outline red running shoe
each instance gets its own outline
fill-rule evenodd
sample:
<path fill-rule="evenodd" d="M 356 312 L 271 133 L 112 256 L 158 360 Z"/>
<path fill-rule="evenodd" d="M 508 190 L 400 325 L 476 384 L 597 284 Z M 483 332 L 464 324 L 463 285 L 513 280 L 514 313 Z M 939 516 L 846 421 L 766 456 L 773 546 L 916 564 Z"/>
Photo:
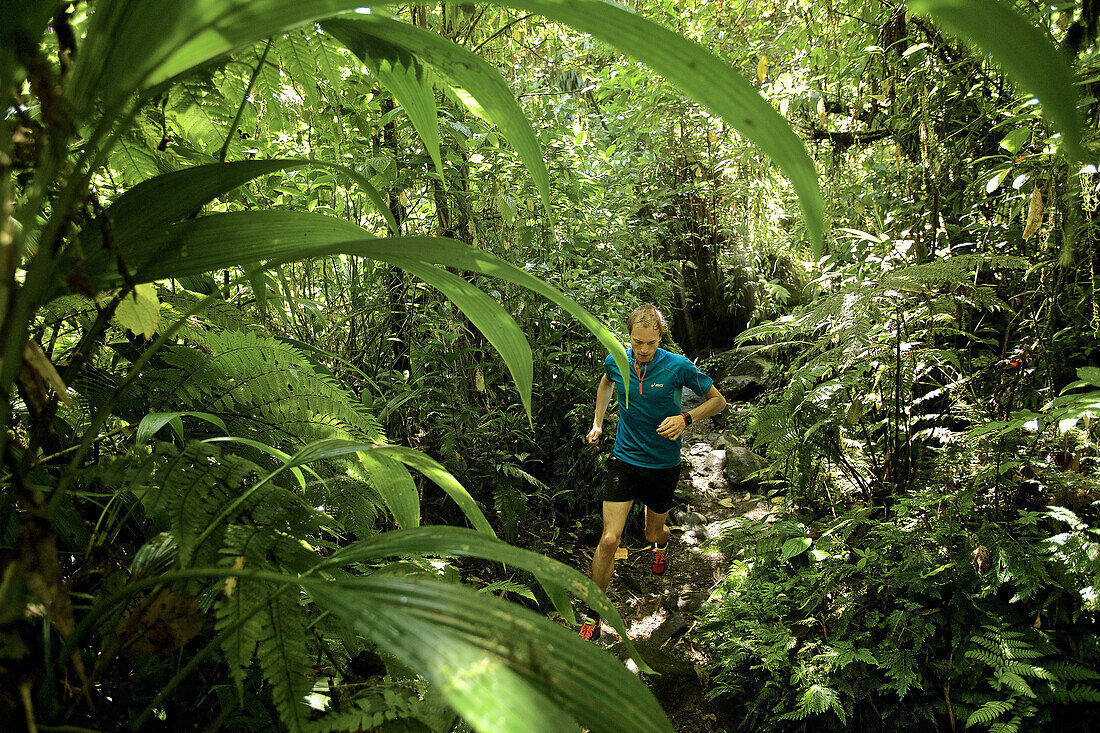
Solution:
<path fill-rule="evenodd" d="M 667 566 L 666 560 L 667 540 L 665 546 L 661 547 L 654 543 L 652 547 L 653 556 L 652 569 L 653 574 L 660 575 L 664 573 Z"/>
<path fill-rule="evenodd" d="M 581 638 L 590 641 L 598 641 L 601 631 L 600 618 L 595 614 L 590 612 L 584 618 L 579 634 Z"/>

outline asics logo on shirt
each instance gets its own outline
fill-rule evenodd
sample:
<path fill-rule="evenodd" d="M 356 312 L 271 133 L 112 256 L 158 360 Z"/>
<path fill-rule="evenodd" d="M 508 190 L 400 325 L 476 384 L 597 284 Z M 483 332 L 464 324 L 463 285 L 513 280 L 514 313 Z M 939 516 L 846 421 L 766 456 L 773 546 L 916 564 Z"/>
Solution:
<path fill-rule="evenodd" d="M 651 383 L 651 387 L 661 388 L 665 385 L 662 383 Z"/>

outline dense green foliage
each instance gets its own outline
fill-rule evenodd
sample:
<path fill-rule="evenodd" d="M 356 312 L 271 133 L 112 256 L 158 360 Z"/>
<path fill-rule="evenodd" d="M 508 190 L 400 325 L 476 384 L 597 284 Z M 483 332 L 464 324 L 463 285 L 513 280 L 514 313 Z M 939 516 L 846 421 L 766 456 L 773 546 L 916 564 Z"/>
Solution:
<path fill-rule="evenodd" d="M 1095 444 L 1088 425 L 1096 334 L 1088 313 L 1093 301 L 1092 171 L 1059 154 L 1034 107 L 1016 107 L 996 68 L 968 54 L 915 17 L 884 10 L 836 20 L 826 33 L 837 45 L 877 47 L 857 79 L 841 51 L 824 65 L 837 74 L 838 95 L 852 112 L 841 130 L 833 131 L 827 100 L 810 123 L 815 138 L 831 143 L 837 193 L 846 204 L 836 245 L 818 265 L 814 301 L 740 335 L 741 343 L 760 343 L 778 359 L 771 391 L 750 418 L 749 434 L 770 461 L 768 480 L 787 495 L 789 516 L 769 527 L 734 521 L 724 542 L 730 549 L 745 548 L 711 605 L 704 635 L 714 647 L 716 695 L 727 696 L 749 729 L 788 730 L 793 720 L 813 720 L 823 729 L 897 730 L 901 729 L 1084 730 L 1095 724 L 1100 690 L 1095 627 L 1097 564 Z M 1086 78 L 1094 62 L 1089 52 L 1074 60 Z M 1066 30 L 1068 15 L 1040 18 Z M 1086 119 L 1095 119 L 1091 98 L 1084 103 Z"/>
<path fill-rule="evenodd" d="M 777 523 L 732 522 L 720 544 L 736 557 L 696 636 L 709 649 L 714 697 L 749 729 L 1089 729 L 1100 703 L 1100 650 L 1095 629 L 1100 571 L 1093 410 L 1100 404 L 1097 176 L 1096 27 L 1093 2 L 1043 7 L 1004 1 L 756 2 L 541 0 L 370 8 L 338 0 L 89 0 L 77 3 L 12 0 L 0 20 L 0 387 L 5 391 L 0 492 L 0 706 L 30 727 L 260 730 L 671 730 L 654 697 L 621 663 L 546 616 L 572 620 L 571 595 L 599 610 L 626 637 L 618 613 L 582 573 L 542 556 L 565 531 L 593 531 L 605 455 L 581 447 L 603 355 L 622 358 L 620 318 L 639 301 L 654 300 L 675 317 L 672 347 L 693 353 L 752 344 L 775 358 L 766 393 L 747 420 L 747 436 L 768 462 L 761 484 L 787 500 Z"/>

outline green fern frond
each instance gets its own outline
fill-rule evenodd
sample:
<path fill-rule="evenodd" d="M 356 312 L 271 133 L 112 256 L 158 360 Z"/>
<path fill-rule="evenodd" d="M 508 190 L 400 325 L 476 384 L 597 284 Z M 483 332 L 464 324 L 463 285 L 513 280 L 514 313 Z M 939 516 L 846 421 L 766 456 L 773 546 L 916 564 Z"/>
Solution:
<path fill-rule="evenodd" d="M 528 599 L 532 601 L 536 601 L 536 597 L 529 587 L 523 584 L 508 580 L 500 580 L 491 583 L 479 589 L 478 591 L 497 594 L 512 593 Z"/>
<path fill-rule="evenodd" d="M 997 670 L 996 680 L 1017 694 L 1031 698 L 1035 698 L 1036 694 L 1024 679 L 1019 675 L 1013 672 Z"/>
<path fill-rule="evenodd" d="M 1078 704 L 1095 704 L 1100 703 L 1100 689 L 1094 686 L 1086 684 L 1079 684 L 1075 685 L 1058 685 L 1052 686 L 1037 695 L 1037 701 L 1041 703 Z"/>
<path fill-rule="evenodd" d="M 1068 682 L 1075 682 L 1096 680 L 1100 680 L 1100 672 L 1071 662 L 1051 662 L 1046 665 L 1047 669 L 1060 680 Z"/>
<path fill-rule="evenodd" d="M 240 496 L 244 487 L 256 481 L 262 473 L 256 464 L 229 453 L 224 453 L 211 444 L 191 440 L 175 461 L 170 461 L 157 474 L 157 481 L 166 493 L 166 512 L 178 544 L 181 561 L 211 564 L 216 561 L 226 530 L 224 523 L 216 528 L 199 543 L 201 538 L 222 510 Z M 246 511 L 264 498 L 264 492 L 258 492 L 240 507 L 239 511 Z"/>
<path fill-rule="evenodd" d="M 393 711 L 382 709 L 376 709 L 373 700 L 364 700 L 360 699 L 341 710 L 329 713 L 318 719 L 309 722 L 305 730 L 309 733 L 343 733 L 347 731 L 371 731 L 380 729 L 383 725 L 399 718 Z"/>
<path fill-rule="evenodd" d="M 220 647 L 238 694 L 238 698 L 243 705 L 243 687 L 260 641 L 266 634 L 267 595 L 276 590 L 267 585 L 245 578 L 235 582 L 229 581 L 223 586 L 224 592 L 220 594 L 215 607 L 215 627 L 221 638 Z"/>
<path fill-rule="evenodd" d="M 974 273 L 979 269 L 996 270 L 1026 270 L 1029 264 L 1024 258 L 1016 256 L 992 256 L 976 255 L 958 255 L 896 270 L 885 276 L 882 281 L 884 286 L 897 288 L 924 287 L 946 283 L 968 284 L 973 282 Z"/>
<path fill-rule="evenodd" d="M 454 724 L 455 714 L 439 702 L 434 689 L 421 680 L 386 680 L 372 685 L 358 694 L 357 698 L 344 706 L 341 711 L 330 713 L 310 723 L 307 728 L 308 733 L 341 733 L 345 731 L 380 730 L 388 723 L 399 721 L 418 721 L 422 726 L 408 725 L 394 727 L 404 729 L 450 730 Z"/>
<path fill-rule="evenodd" d="M 991 638 L 983 636 L 975 636 L 970 640 L 975 644 L 980 646 L 967 651 L 967 657 L 976 658 L 985 662 L 991 666 L 1002 663 L 1008 656 L 1009 649 L 1005 646 L 1004 641 L 998 638 Z"/>
<path fill-rule="evenodd" d="M 256 323 L 255 317 L 245 312 L 235 304 L 220 298 L 213 298 L 207 302 L 196 315 L 189 316 L 177 332 L 178 337 L 187 342 L 201 342 L 205 334 L 211 331 L 253 331 L 257 333 L 265 333 L 263 327 Z M 173 291 L 167 288 L 158 288 L 158 295 L 161 301 L 162 317 L 157 332 L 165 330 L 190 311 L 203 296 L 185 289 Z"/>
<path fill-rule="evenodd" d="M 304 643 L 306 636 L 305 615 L 297 600 L 297 596 L 281 593 L 267 598 L 266 633 L 260 640 L 257 649 L 257 655 L 264 678 L 270 685 L 275 706 L 284 725 L 293 732 L 306 730 L 310 717 L 309 708 L 303 700 L 312 687 L 313 669 L 310 656 Z"/>
<path fill-rule="evenodd" d="M 91 299 L 81 295 L 69 294 L 52 300 L 42 306 L 38 314 L 47 327 L 56 326 L 67 320 L 75 319 L 84 325 L 90 325 L 98 313 L 96 305 Z"/>
<path fill-rule="evenodd" d="M 324 504 L 325 510 L 347 531 L 360 538 L 366 538 L 372 534 L 379 520 L 385 513 L 385 505 L 380 495 L 370 484 L 357 465 L 352 465 L 347 472 L 353 476 L 337 475 L 329 478 L 323 496 L 310 501 L 314 504 Z"/>
<path fill-rule="evenodd" d="M 1044 680 L 1053 681 L 1058 681 L 1057 677 L 1045 668 L 1013 660 L 1005 660 L 1003 667 L 1004 670 L 1011 672 L 1022 677 L 1031 677 Z"/>
<path fill-rule="evenodd" d="M 973 725 L 987 725 L 997 718 L 1013 709 L 1014 705 L 1014 701 L 991 701 L 984 704 L 970 715 L 966 722 L 967 729 Z"/>
<path fill-rule="evenodd" d="M 1017 715 L 1005 723 L 997 723 L 991 726 L 989 733 L 1018 733 L 1020 725 L 1023 721 L 1023 716 Z"/>
<path fill-rule="evenodd" d="M 497 483 L 493 488 L 494 506 L 499 514 L 505 533 L 505 539 L 510 542 L 515 539 L 519 521 L 526 511 L 527 507 L 527 496 L 511 483 Z"/>
<path fill-rule="evenodd" d="M 308 360 L 294 348 L 270 336 L 238 331 L 203 331 L 192 334 L 194 346 L 168 346 L 159 355 L 165 368 L 153 371 L 136 387 L 156 410 L 197 410 L 216 414 L 224 420 L 234 435 L 245 435 L 261 429 L 267 436 L 276 436 L 284 448 L 295 449 L 304 443 L 321 438 L 342 437 L 375 442 L 382 440 L 381 426 L 359 401 L 329 377 L 317 373 Z"/>
<path fill-rule="evenodd" d="M 225 389 L 211 393 L 213 411 L 235 412 L 243 406 L 249 409 L 251 419 L 265 424 L 278 432 L 292 435 L 301 441 L 333 437 L 344 437 L 376 441 L 382 439 L 380 425 L 357 401 L 330 378 L 316 373 L 307 359 L 294 348 L 271 337 L 239 332 L 210 333 L 204 344 L 212 351 L 211 362 L 224 373 L 229 382 Z"/>
<path fill-rule="evenodd" d="M 920 676 L 917 670 L 916 659 L 910 650 L 894 648 L 880 655 L 881 665 L 892 682 L 891 686 L 900 698 L 904 697 L 912 686 L 919 684 Z"/>
<path fill-rule="evenodd" d="M 518 466 L 511 463 L 502 463 L 497 468 L 505 475 L 521 479 L 540 491 L 552 494 L 552 490 L 543 482 Z"/>
<path fill-rule="evenodd" d="M 265 518 L 262 504 L 254 506 L 250 519 L 256 524 L 229 524 L 224 534 L 222 554 L 246 559 L 250 567 L 261 567 L 272 570 L 288 570 L 304 574 L 320 561 L 321 557 L 296 538 L 307 536 L 287 526 L 285 515 L 294 513 L 279 506 L 282 500 L 292 507 L 293 495 L 291 494 L 285 499 L 276 495 L 268 495 L 268 500 L 262 503 L 278 508 Z M 277 518 L 272 518 L 276 513 L 284 515 Z"/>
<path fill-rule="evenodd" d="M 797 708 L 777 717 L 778 720 L 803 720 L 813 715 L 819 715 L 831 711 L 839 717 L 842 725 L 846 724 L 847 716 L 840 696 L 837 690 L 821 684 L 813 684 L 801 695 Z"/>

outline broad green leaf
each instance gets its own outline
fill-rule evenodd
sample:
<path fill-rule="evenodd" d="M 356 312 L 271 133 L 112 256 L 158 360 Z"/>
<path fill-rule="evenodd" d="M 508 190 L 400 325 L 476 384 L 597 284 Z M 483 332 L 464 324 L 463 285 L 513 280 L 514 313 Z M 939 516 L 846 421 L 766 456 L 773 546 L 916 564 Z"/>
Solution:
<path fill-rule="evenodd" d="M 1100 368 L 1096 367 L 1081 367 L 1077 369 L 1077 375 L 1079 379 L 1095 387 L 1100 387 Z"/>
<path fill-rule="evenodd" d="M 287 468 L 322 459 L 346 456 L 363 452 L 394 459 L 414 468 L 434 482 L 452 498 L 479 532 L 495 537 L 495 534 L 481 510 L 465 488 L 455 478 L 433 459 L 419 451 L 401 446 L 381 445 L 334 438 L 315 441 L 298 452 L 286 463 L 263 480 L 257 487 Z"/>
<path fill-rule="evenodd" d="M 497 561 L 531 572 L 549 594 L 551 588 L 560 588 L 576 597 L 598 613 L 617 632 L 642 668 L 646 668 L 630 641 L 620 614 L 594 582 L 582 573 L 551 558 L 463 528 L 444 526 L 426 526 L 415 530 L 390 532 L 348 546 L 338 551 L 327 561 L 325 565 L 345 565 L 351 562 L 364 562 L 404 554 L 423 554 L 449 556 L 468 556 Z M 576 625 L 576 619 L 569 604 L 557 609 L 571 625 Z"/>
<path fill-rule="evenodd" d="M 436 104 L 432 84 L 420 59 L 407 49 L 389 42 L 378 36 L 369 36 L 358 32 L 349 21 L 332 21 L 323 25 L 324 30 L 334 36 L 363 62 L 371 72 L 392 94 L 404 110 L 423 141 L 435 165 L 437 173 L 443 175 Z M 438 36 L 424 31 L 429 35 Z"/>
<path fill-rule="evenodd" d="M 812 543 L 811 539 L 807 537 L 794 537 L 785 541 L 781 550 L 781 560 L 786 560 L 802 553 L 809 549 Z"/>
<path fill-rule="evenodd" d="M 293 170 L 313 166 L 326 167 L 344 174 L 360 186 L 394 233 L 398 231 L 397 224 L 378 191 L 370 184 L 367 177 L 344 165 L 315 160 L 276 159 L 241 161 L 201 165 L 161 175 L 140 183 L 119 196 L 104 212 L 116 242 L 192 216 L 213 199 L 228 192 L 261 175 L 282 170 Z M 92 224 L 82 236 L 100 237 L 103 225 L 98 222 Z M 82 242 L 87 257 L 91 255 L 88 242 Z"/>
<path fill-rule="evenodd" d="M 266 210 L 223 213 L 161 225 L 138 231 L 131 226 L 114 232 L 114 246 L 130 272 L 130 279 L 136 283 L 197 275 L 226 267 L 280 258 L 290 260 L 306 258 L 290 256 L 306 249 L 307 245 L 357 240 L 371 236 L 362 227 L 342 219 L 300 212 Z M 122 287 L 127 281 L 118 272 L 119 257 L 108 251 L 101 250 L 89 255 L 84 263 L 84 273 L 90 284 L 100 289 Z"/>
<path fill-rule="evenodd" d="M 138 285 L 118 303 L 112 320 L 118 325 L 137 335 L 141 335 L 147 340 L 153 337 L 156 332 L 160 319 L 160 302 L 154 285 L 146 283 Z"/>
<path fill-rule="evenodd" d="M 503 358 L 515 382 L 529 420 L 532 421 L 531 393 L 533 385 L 533 370 L 531 349 L 521 330 L 509 314 L 492 298 L 460 277 L 438 267 L 417 260 L 391 257 L 389 261 L 436 288 L 458 306 L 462 311 L 485 336 Z"/>
<path fill-rule="evenodd" d="M 372 483 L 393 515 L 396 522 L 402 529 L 418 527 L 420 518 L 420 504 L 416 487 L 407 469 L 399 463 L 377 451 L 361 451 L 356 455 L 369 473 Z"/>
<path fill-rule="evenodd" d="M 812 242 L 819 250 L 823 241 L 825 209 L 816 170 L 804 144 L 787 122 L 735 69 L 702 46 L 623 7 L 603 0 L 491 0 L 493 4 L 523 9 L 571 26 L 609 43 L 643 63 L 675 84 L 679 91 L 721 117 L 771 158 L 789 178 L 798 196 Z"/>
<path fill-rule="evenodd" d="M 422 59 L 450 81 L 460 92 L 459 96 L 475 114 L 499 128 L 529 172 L 541 196 L 545 210 L 549 214 L 549 177 L 538 141 L 526 116 L 500 72 L 474 53 L 439 35 L 381 15 L 372 14 L 354 19 L 336 19 L 323 23 L 322 27 L 346 44 L 367 45 L 370 38 L 377 38 L 422 55 Z"/>
<path fill-rule="evenodd" d="M 1022 89 L 1038 97 L 1044 109 L 1060 132 L 1068 155 L 1074 159 L 1082 158 L 1080 122 L 1077 109 L 1077 95 L 1067 60 L 1047 35 L 1029 21 L 1009 4 L 998 0 L 909 0 L 908 5 L 912 13 L 930 16 L 937 25 L 951 34 L 964 38 L 988 53 Z"/>
<path fill-rule="evenodd" d="M 1011 170 L 1007 168 L 992 176 L 986 184 L 985 190 L 987 194 L 992 194 L 1000 185 Z"/>
<path fill-rule="evenodd" d="M 480 508 L 464 487 L 445 469 L 427 455 L 413 449 L 400 446 L 380 445 L 349 440 L 332 438 L 314 441 L 285 461 L 282 465 L 254 484 L 225 506 L 192 543 L 191 547 L 198 547 L 229 517 L 233 515 L 248 500 L 250 496 L 284 471 L 318 460 L 343 457 L 366 452 L 394 459 L 414 468 L 440 486 L 457 504 L 477 530 L 491 537 L 496 536 Z M 400 503 L 400 498 L 395 498 L 395 503 Z"/>
<path fill-rule="evenodd" d="M 173 420 L 185 416 L 195 417 L 219 427 L 223 432 L 227 432 L 227 428 L 224 422 L 218 416 L 203 412 L 183 411 L 185 412 L 165 412 L 149 413 L 141 420 L 135 433 L 135 445 L 143 445 L 162 428 Z"/>
<path fill-rule="evenodd" d="M 1014 130 L 1006 135 L 999 143 L 1000 147 L 1004 149 L 1013 155 L 1017 153 L 1023 145 L 1030 141 L 1032 136 L 1032 130 L 1028 127 L 1022 127 Z"/>
<path fill-rule="evenodd" d="M 645 685 L 613 656 L 564 628 L 524 608 L 457 584 L 389 578 L 367 578 L 325 583 L 304 577 L 300 582 L 314 600 L 422 674 L 443 692 L 450 705 L 479 731 L 498 733 L 574 730 L 578 724 L 596 733 L 672 732 L 669 721 Z"/>
<path fill-rule="evenodd" d="M 224 436 L 206 439 L 202 442 L 210 443 L 233 442 L 247 445 L 270 455 L 282 461 L 290 460 L 290 455 L 278 449 L 259 441 L 237 436 Z M 307 483 L 302 469 L 298 467 L 289 469 L 296 478 L 303 490 L 307 488 Z M 319 484 L 325 484 L 324 479 L 311 467 L 305 465 L 304 469 L 310 473 Z"/>
<path fill-rule="evenodd" d="M 526 287 L 553 301 L 578 320 L 613 354 L 622 374 L 629 381 L 630 370 L 625 351 L 613 334 L 576 302 L 534 276 L 486 252 L 447 238 L 413 237 L 366 239 L 367 232 L 355 224 L 336 218 L 299 212 L 271 211 L 253 211 L 216 214 L 167 226 L 132 239 L 116 238 L 115 246 L 130 269 L 133 283 L 188 276 L 257 261 L 268 261 L 268 267 L 291 261 L 336 254 L 356 255 L 401 265 L 402 261 L 414 260 L 484 273 Z M 127 281 L 118 272 L 118 258 L 107 252 L 85 262 L 84 274 L 91 285 L 102 288 L 119 287 Z"/>

